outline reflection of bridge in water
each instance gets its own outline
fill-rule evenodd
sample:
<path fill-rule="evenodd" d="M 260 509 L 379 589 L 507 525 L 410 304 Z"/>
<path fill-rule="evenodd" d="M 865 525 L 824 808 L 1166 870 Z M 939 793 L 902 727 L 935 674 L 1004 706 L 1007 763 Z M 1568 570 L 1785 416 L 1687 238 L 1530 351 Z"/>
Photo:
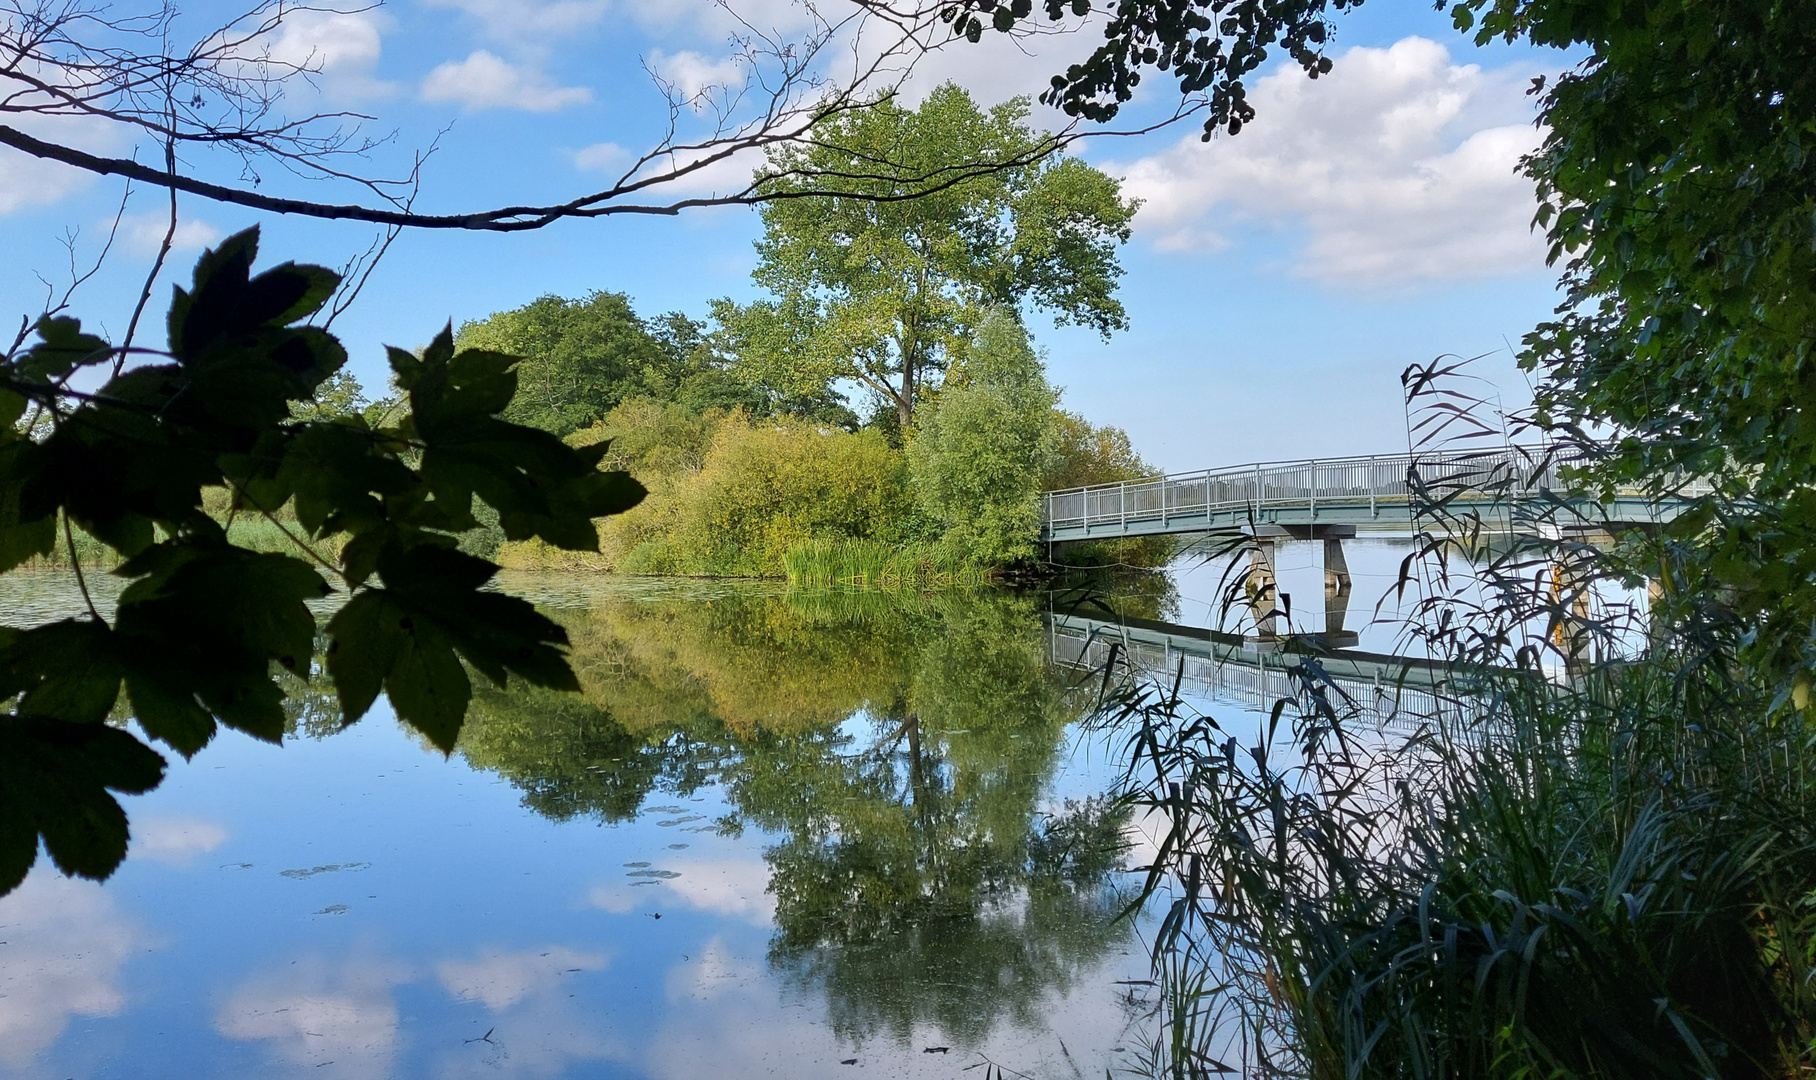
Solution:
<path fill-rule="evenodd" d="M 1624 492 L 1604 501 L 1574 497 L 1560 470 L 1578 462 L 1548 457 L 1541 448 L 1511 447 L 1485 451 L 1393 454 L 1253 464 L 1048 492 L 1043 495 L 1042 541 L 1048 545 L 1093 539 L 1194 534 L 1222 536 L 1245 548 L 1249 559 L 1246 592 L 1257 635 L 1265 639 L 1276 633 L 1275 545 L 1291 541 L 1321 542 L 1324 574 L 1324 633 L 1332 647 L 1354 644 L 1356 636 L 1343 628 L 1352 582 L 1341 542 L 1362 532 L 1411 534 L 1416 496 L 1442 492 L 1445 521 L 1473 518 L 1489 531 L 1527 534 L 1556 530 L 1590 533 L 1671 520 L 1681 511 L 1685 500 Z M 1417 523 L 1429 529 L 1444 526 L 1435 516 Z"/>
<path fill-rule="evenodd" d="M 1167 682 L 1180 675 L 1183 690 L 1265 711 L 1284 698 L 1302 702 L 1303 668 L 1308 659 L 1315 660 L 1323 672 L 1328 698 L 1341 714 L 1348 712 L 1384 727 L 1409 727 L 1436 713 L 1442 701 L 1451 699 L 1449 668 L 1434 662 L 1352 650 L 1317 653 L 1291 651 L 1290 646 L 1180 625 L 1132 618 L 1115 621 L 1051 612 L 1046 616 L 1048 658 L 1051 663 L 1084 671 L 1100 671 L 1115 657 L 1136 671 Z"/>

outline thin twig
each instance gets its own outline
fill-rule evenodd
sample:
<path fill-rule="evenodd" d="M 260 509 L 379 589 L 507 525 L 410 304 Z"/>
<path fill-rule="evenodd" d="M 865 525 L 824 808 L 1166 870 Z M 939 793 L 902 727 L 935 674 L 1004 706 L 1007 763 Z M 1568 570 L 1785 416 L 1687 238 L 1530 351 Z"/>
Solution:
<path fill-rule="evenodd" d="M 96 608 L 86 582 L 84 573 L 80 564 L 80 559 L 73 540 L 73 530 L 70 523 L 69 515 L 65 511 L 62 515 L 65 540 L 72 567 L 86 606 L 91 616 L 99 623 L 106 623 Z"/>
<path fill-rule="evenodd" d="M 281 533 L 302 551 L 316 561 L 320 566 L 344 580 L 346 576 L 336 564 L 328 560 L 295 535 L 269 511 L 257 502 L 251 499 L 240 485 L 231 477 L 224 478 L 243 502 L 250 503 L 263 518 L 278 528 Z"/>
<path fill-rule="evenodd" d="M 169 190 L 169 207 L 168 224 L 152 267 L 147 275 L 113 368 L 113 375 L 117 378 L 123 369 L 138 325 L 150 298 L 154 284 L 172 248 L 178 221 L 177 190 L 172 186 Z M 174 141 L 166 140 L 166 167 L 169 174 L 174 177 L 176 173 L 176 161 Z"/>

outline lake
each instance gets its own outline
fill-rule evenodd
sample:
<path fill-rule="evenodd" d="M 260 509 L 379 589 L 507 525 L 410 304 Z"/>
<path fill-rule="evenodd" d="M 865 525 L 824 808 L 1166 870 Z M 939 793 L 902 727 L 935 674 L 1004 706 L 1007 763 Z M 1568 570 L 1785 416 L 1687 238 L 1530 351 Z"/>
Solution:
<path fill-rule="evenodd" d="M 1148 830 L 1104 806 L 1119 771 L 1117 735 L 1083 730 L 1097 680 L 1071 666 L 1053 594 L 792 592 L 777 583 L 508 574 L 499 581 L 566 625 L 583 695 L 480 686 L 455 754 L 445 758 L 378 707 L 346 731 L 325 687 L 289 680 L 291 735 L 280 748 L 228 731 L 148 795 L 126 800 L 135 835 L 129 859 L 105 885 L 62 878 L 44 862 L 0 904 L 0 1077 L 843 1077 L 856 1075 L 1090 1077 L 1137 1067 L 1155 1028 L 1145 921 L 1112 921 L 1132 896 Z M 1153 674 L 1183 670 L 1185 687 L 1232 732 L 1243 732 L 1282 690 L 1281 654 L 1264 643 L 1210 660 L 1144 645 Z M 1344 625 L 1363 654 L 1402 652 L 1412 599 L 1397 598 L 1405 537 L 1346 541 L 1351 590 Z M 1228 628 L 1227 592 L 1247 563 L 1227 554 L 1190 558 L 1113 601 L 1125 616 Z M 1272 562 L 1296 632 L 1327 629 L 1321 544 L 1280 543 Z M 0 576 L 0 609 L 15 626 L 71 615 L 83 606 L 68 574 Z M 1360 659 L 1336 684 L 1369 709 L 1384 682 Z M 119 579 L 89 577 L 104 615 Z"/>
<path fill-rule="evenodd" d="M 1114 849 L 1126 826 L 1096 800 L 1115 780 L 1114 752 L 1079 728 L 1090 694 L 1047 663 L 1040 599 L 988 592 L 914 596 L 792 593 L 773 585 L 523 575 L 503 582 L 565 623 L 585 694 L 481 689 L 454 755 L 444 758 L 378 708 L 347 731 L 321 689 L 292 683 L 293 735 L 279 748 L 228 731 L 148 795 L 125 800 L 135 831 L 130 858 L 105 885 L 62 878 L 44 861 L 0 907 L 0 1075 L 39 1077 L 514 1077 L 981 1076 L 991 1063 L 1013 1076 L 1100 1076 L 1138 1055 L 1151 1008 L 1141 927 L 1110 921 L 1133 885 Z M 67 579 L 12 574 L 2 601 L 16 623 L 71 613 Z"/>

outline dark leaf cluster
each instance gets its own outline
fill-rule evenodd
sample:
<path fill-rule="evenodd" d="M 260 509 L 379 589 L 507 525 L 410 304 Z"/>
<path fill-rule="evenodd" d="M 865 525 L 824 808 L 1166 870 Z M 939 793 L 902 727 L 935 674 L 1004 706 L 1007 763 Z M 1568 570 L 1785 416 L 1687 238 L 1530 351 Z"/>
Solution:
<path fill-rule="evenodd" d="M 469 666 L 500 685 L 511 675 L 541 686 L 574 690 L 563 630 L 524 601 L 487 588 L 498 566 L 457 549 L 459 534 L 475 526 L 476 501 L 494 510 L 504 535 L 572 549 L 596 549 L 595 518 L 628 510 L 645 492 L 630 476 L 597 468 L 608 447 L 571 448 L 549 433 L 501 419 L 516 393 L 515 357 L 478 350 L 457 351 L 446 329 L 420 355 L 390 349 L 394 378 L 408 401 L 394 424 L 374 427 L 356 412 L 315 420 L 304 406 L 347 360 L 332 334 L 301 323 L 324 304 L 339 280 L 323 268 L 287 263 L 254 274 L 258 232 L 250 229 L 203 254 L 189 289 L 174 290 L 166 351 L 127 355 L 65 317 L 40 322 L 37 342 L 0 366 L 0 573 L 46 553 L 78 527 L 118 553 L 125 585 L 110 623 L 90 602 L 89 616 L 0 633 L 0 894 L 18 885 L 35 860 L 39 838 L 63 871 L 104 878 L 125 856 L 127 817 L 109 792 L 139 793 L 157 785 L 165 763 L 154 750 L 108 721 L 130 715 L 145 738 L 192 756 L 223 725 L 275 743 L 286 729 L 279 673 L 312 674 L 317 626 L 310 604 L 337 593 L 344 601 L 327 625 L 326 665 L 348 723 L 359 718 L 384 691 L 401 718 L 446 752 L 454 746 L 471 696 Z M 290 532 L 296 554 L 257 553 L 231 543 L 224 522 L 203 511 L 203 491 L 229 490 L 233 514 L 264 515 Z M 96 392 L 75 390 L 84 373 L 110 373 Z M 274 516 L 286 503 L 294 508 L 294 527 Z M 20 425 L 28 409 L 49 424 Z"/>
<path fill-rule="evenodd" d="M 1220 129 L 1236 135 L 1256 114 L 1248 100 L 1246 80 L 1270 57 L 1270 48 L 1282 48 L 1312 79 L 1329 72 L 1333 64 L 1323 51 L 1334 32 L 1331 15 L 1359 6 L 1362 0 L 1114 0 L 1106 6 L 1102 40 L 1089 56 L 1053 76 L 1040 101 L 1092 122 L 1107 122 L 1131 99 L 1147 67 L 1173 74 L 1183 95 L 1204 94 L 1208 105 L 1205 139 Z M 960 0 L 940 12 L 955 33 L 975 43 L 981 39 L 985 21 L 1005 34 L 1035 17 L 1033 0 Z M 1043 14 L 1050 23 L 1090 15 L 1091 0 L 1042 0 Z"/>

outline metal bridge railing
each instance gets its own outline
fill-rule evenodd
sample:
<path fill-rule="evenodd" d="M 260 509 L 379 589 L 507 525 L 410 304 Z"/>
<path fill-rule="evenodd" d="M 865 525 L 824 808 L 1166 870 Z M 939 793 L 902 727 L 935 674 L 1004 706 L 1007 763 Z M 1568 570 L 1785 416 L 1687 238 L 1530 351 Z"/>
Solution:
<path fill-rule="evenodd" d="M 1196 518 L 1240 511 L 1258 517 L 1263 510 L 1282 508 L 1305 509 L 1315 518 L 1319 504 L 1368 504 L 1372 512 L 1382 503 L 1406 503 L 1411 495 L 1407 473 L 1416 462 L 1422 483 L 1467 491 L 1477 487 L 1484 495 L 1566 488 L 1558 469 L 1574 460 L 1535 459 L 1536 451 L 1514 449 L 1446 455 L 1401 453 L 1253 464 L 1048 492 L 1044 497 L 1044 524 L 1051 531 L 1097 526 Z"/>

